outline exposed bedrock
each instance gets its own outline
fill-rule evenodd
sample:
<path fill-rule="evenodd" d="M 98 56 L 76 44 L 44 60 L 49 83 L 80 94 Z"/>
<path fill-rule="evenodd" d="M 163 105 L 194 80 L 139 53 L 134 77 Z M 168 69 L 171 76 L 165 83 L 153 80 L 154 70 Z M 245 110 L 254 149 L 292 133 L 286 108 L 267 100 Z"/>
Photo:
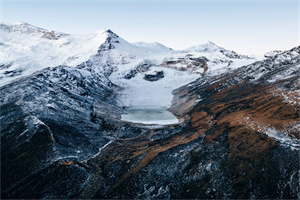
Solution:
<path fill-rule="evenodd" d="M 143 79 L 149 81 L 154 82 L 152 81 L 157 81 L 163 78 L 164 78 L 164 72 L 162 71 L 155 71 L 154 73 L 150 74 L 145 74 Z"/>

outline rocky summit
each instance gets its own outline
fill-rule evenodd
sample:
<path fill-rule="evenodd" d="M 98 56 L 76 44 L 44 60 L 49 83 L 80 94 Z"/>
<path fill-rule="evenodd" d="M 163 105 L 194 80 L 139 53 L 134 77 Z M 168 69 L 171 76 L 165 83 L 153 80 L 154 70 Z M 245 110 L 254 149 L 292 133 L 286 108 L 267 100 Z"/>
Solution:
<path fill-rule="evenodd" d="M 266 54 L 264 58 L 242 55 L 218 46 L 211 42 L 179 51 L 171 49 L 159 43 L 129 43 L 110 30 L 104 30 L 91 35 L 77 36 L 46 30 L 24 23 L 0 24 L 0 47 L 3 54 L 0 58 L 1 154 L 1 199 L 8 199 L 149 199 L 296 199 L 300 197 L 299 184 L 299 132 L 300 82 L 299 78 L 300 62 L 300 46 L 287 51 L 273 51 Z"/>

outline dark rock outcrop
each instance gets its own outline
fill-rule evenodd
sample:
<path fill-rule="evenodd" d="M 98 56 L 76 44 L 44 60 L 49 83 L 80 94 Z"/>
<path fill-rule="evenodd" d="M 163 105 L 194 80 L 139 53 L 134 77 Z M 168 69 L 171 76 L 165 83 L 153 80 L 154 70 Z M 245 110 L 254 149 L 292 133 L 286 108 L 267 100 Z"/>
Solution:
<path fill-rule="evenodd" d="M 163 78 L 164 78 L 164 72 L 162 71 L 156 71 L 155 73 L 151 74 L 144 74 L 146 75 L 142 78 L 145 80 L 153 82 L 153 81 L 157 81 Z"/>
<path fill-rule="evenodd" d="M 114 43 L 115 44 L 119 43 L 118 39 L 120 37 L 109 29 L 107 31 L 106 29 L 107 37 L 106 41 L 102 44 L 101 45 L 98 50 L 98 53 L 101 53 L 103 51 L 108 51 L 112 49 L 115 49 Z"/>
<path fill-rule="evenodd" d="M 134 77 L 139 73 L 143 73 L 148 71 L 152 65 L 151 63 L 142 63 L 140 64 L 135 68 L 129 71 L 124 77 L 126 79 L 130 79 Z"/>

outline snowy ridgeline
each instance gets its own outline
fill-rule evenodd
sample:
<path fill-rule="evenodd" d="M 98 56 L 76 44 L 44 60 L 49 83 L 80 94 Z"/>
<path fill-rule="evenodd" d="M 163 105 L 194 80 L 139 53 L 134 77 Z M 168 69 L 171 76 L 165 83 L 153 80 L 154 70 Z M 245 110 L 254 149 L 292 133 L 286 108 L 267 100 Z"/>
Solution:
<path fill-rule="evenodd" d="M 172 91 L 177 88 L 190 82 L 204 75 L 210 76 L 223 73 L 236 68 L 253 63 L 256 59 L 230 51 L 218 46 L 211 42 L 202 45 L 194 46 L 185 50 L 177 51 L 158 43 L 146 43 L 142 42 L 134 43 L 130 43 L 121 38 L 110 30 L 99 31 L 95 34 L 81 35 L 73 35 L 51 31 L 40 28 L 24 23 L 16 23 L 12 24 L 0 24 L 0 49 L 2 53 L 0 59 L 0 87 L 10 83 L 22 77 L 28 76 L 36 72 L 50 67 L 63 66 L 73 67 L 81 76 L 88 77 L 92 77 L 98 74 L 107 78 L 114 84 L 123 88 L 117 92 L 117 100 L 120 106 L 127 108 L 147 107 L 147 109 L 154 108 L 150 113 L 155 113 L 158 107 L 163 109 L 165 114 L 164 119 L 152 120 L 141 120 L 140 115 L 129 115 L 137 112 L 131 112 L 132 108 L 127 110 L 127 114 L 123 115 L 124 120 L 135 121 L 146 123 L 151 123 L 159 121 L 163 124 L 176 123 L 177 119 L 166 110 L 171 104 L 173 96 Z M 154 77 L 159 71 L 160 77 Z M 150 79 L 145 78 L 147 75 Z"/>

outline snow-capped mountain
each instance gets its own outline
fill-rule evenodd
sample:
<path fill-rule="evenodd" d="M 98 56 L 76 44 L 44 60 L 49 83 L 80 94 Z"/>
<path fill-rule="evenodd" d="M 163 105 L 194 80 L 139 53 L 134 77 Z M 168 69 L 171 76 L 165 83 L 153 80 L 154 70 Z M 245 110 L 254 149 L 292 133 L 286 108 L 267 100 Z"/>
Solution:
<path fill-rule="evenodd" d="M 212 42 L 182 51 L 177 51 L 158 43 L 130 43 L 125 40 L 110 30 L 99 31 L 95 34 L 83 35 L 73 35 L 49 31 L 24 23 L 16 23 L 14 24 L 1 24 L 1 49 L 4 53 L 0 59 L 0 86 L 10 83 L 22 77 L 25 77 L 47 68 L 53 68 L 59 66 L 68 66 L 70 70 L 76 71 L 85 78 L 99 76 L 108 85 L 112 83 L 122 88 L 117 94 L 117 101 L 120 106 L 129 107 L 149 107 L 157 106 L 166 109 L 171 106 L 173 96 L 172 91 L 177 88 L 194 80 L 200 76 L 218 74 L 234 69 L 243 65 L 252 63 L 256 60 L 246 56 L 239 55 L 236 53 L 217 46 Z M 169 123 L 178 122 L 175 116 L 172 120 L 160 121 L 150 121 L 147 123 Z M 161 73 L 161 78 L 159 80 L 152 74 Z M 152 77 L 151 81 L 145 77 Z M 137 122 L 146 122 L 142 120 Z"/>
<path fill-rule="evenodd" d="M 287 51 L 268 53 L 264 60 L 257 60 L 217 46 L 211 42 L 180 51 L 176 51 L 157 43 L 130 43 L 110 30 L 105 30 L 89 35 L 72 35 L 46 30 L 24 23 L 1 24 L 0 94 L 1 174 L 1 198 L 6 199 L 26 198 L 45 199 L 233 199 L 296 199 L 299 195 L 299 103 L 300 95 L 299 90 L 300 46 Z"/>
<path fill-rule="evenodd" d="M 198 52 L 215 53 L 220 53 L 224 55 L 229 58 L 234 59 L 250 59 L 252 58 L 246 55 L 241 55 L 236 53 L 236 52 L 230 50 L 224 49 L 226 48 L 221 47 L 210 41 L 207 42 L 207 43 L 199 45 L 193 46 L 182 51 L 185 52 Z"/>
<path fill-rule="evenodd" d="M 269 58 L 267 57 L 272 57 L 283 52 L 284 51 L 277 50 L 273 50 L 275 51 L 271 51 L 264 54 L 264 57 Z"/>
<path fill-rule="evenodd" d="M 195 47 L 182 51 L 175 51 L 158 43 L 145 43 L 141 42 L 132 44 L 121 38 L 110 30 L 99 31 L 95 34 L 83 35 L 73 35 L 51 31 L 36 27 L 26 23 L 15 23 L 13 24 L 0 24 L 0 31 L 1 35 L 0 44 L 1 52 L 3 52 L 0 58 L 0 85 L 5 85 L 20 77 L 29 75 L 44 68 L 65 65 L 72 67 L 83 65 L 87 62 L 93 63 L 93 69 L 99 74 L 105 67 L 104 73 L 112 73 L 106 71 L 108 64 L 110 69 L 117 69 L 121 71 L 128 70 L 131 68 L 137 67 L 140 63 L 151 60 L 151 63 L 159 65 L 166 61 L 172 61 L 180 59 L 193 52 L 196 54 L 188 57 L 197 57 L 204 56 L 208 58 L 208 71 L 214 70 L 213 67 L 218 68 L 223 68 L 230 65 L 234 66 L 235 61 L 245 59 L 246 63 L 253 62 L 249 57 L 236 54 L 235 52 L 226 50 L 210 42 L 207 44 Z M 186 67 L 183 63 L 181 66 Z"/>
<path fill-rule="evenodd" d="M 71 35 L 40 29 L 25 23 L 18 23 L 14 24 L 1 24 L 0 27 L 1 34 L 0 47 L 2 53 L 0 59 L 1 66 L 0 71 L 0 85 L 4 85 L 22 76 L 26 76 L 48 67 L 53 67 L 61 65 L 75 66 L 89 59 L 91 56 L 96 54 L 99 47 L 106 40 L 108 33 L 105 31 L 100 31 L 96 34 L 84 35 Z"/>

